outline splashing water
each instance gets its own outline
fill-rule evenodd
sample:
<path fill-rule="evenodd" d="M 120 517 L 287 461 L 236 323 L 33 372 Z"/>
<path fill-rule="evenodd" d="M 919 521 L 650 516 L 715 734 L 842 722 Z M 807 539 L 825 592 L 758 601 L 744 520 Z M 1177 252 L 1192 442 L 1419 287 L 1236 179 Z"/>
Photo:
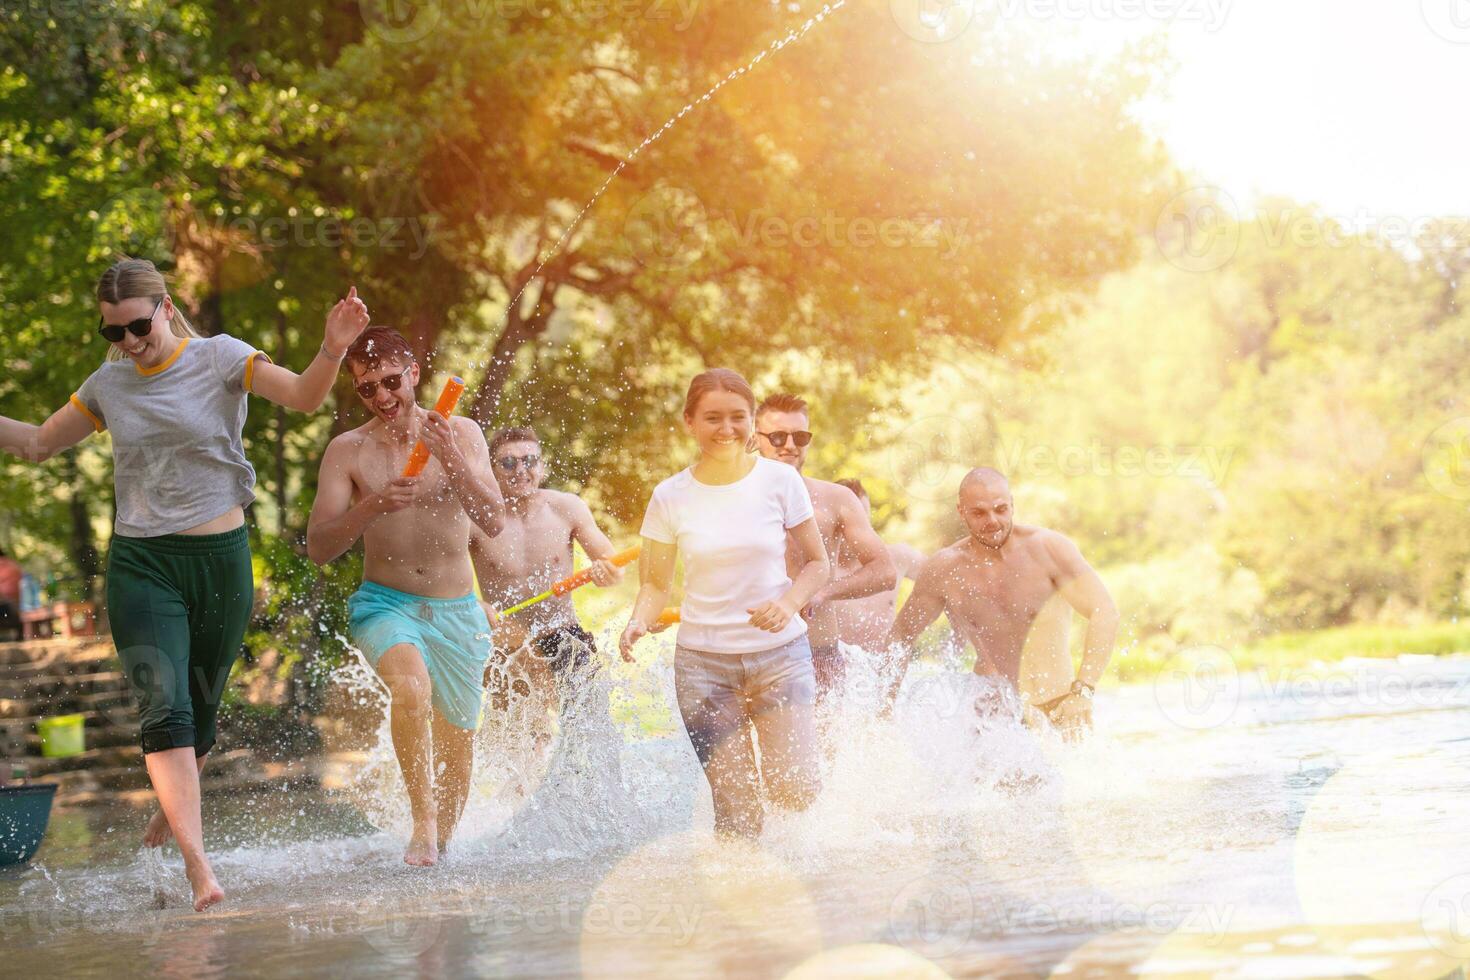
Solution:
<path fill-rule="evenodd" d="M 16 971 L 98 972 L 123 955 L 143 972 L 208 974 L 247 961 L 263 974 L 292 970 L 398 976 L 405 970 L 532 976 L 772 975 L 846 956 L 920 957 L 955 975 L 1043 975 L 1096 961 L 1106 976 L 1145 962 L 1155 971 L 1230 975 L 1249 957 L 1267 957 L 1270 975 L 1443 976 L 1391 968 L 1408 956 L 1442 955 L 1444 908 L 1457 908 L 1470 857 L 1463 829 L 1469 817 L 1470 742 L 1462 734 L 1470 696 L 1470 659 L 1365 666 L 1340 693 L 1306 700 L 1298 688 L 1245 685 L 1229 721 L 1195 731 L 1179 727 L 1178 703 L 1151 686 L 1100 695 L 1097 736 L 1077 746 L 1023 730 L 1007 710 L 975 710 L 1005 699 L 982 678 L 915 665 L 890 722 L 875 718 L 873 658 L 851 647 L 847 681 L 824 716 L 823 791 L 807 812 L 773 814 L 758 845 L 714 844 L 708 787 L 677 720 L 667 637 L 656 637 L 658 659 L 644 672 L 610 660 L 555 708 L 549 744 L 539 752 L 516 724 L 486 719 L 469 809 L 445 862 L 431 871 L 404 867 L 402 795 L 385 732 L 346 792 L 283 791 L 245 800 L 207 799 L 208 844 L 228 902 L 214 914 L 187 911 L 178 854 L 136 856 L 143 815 L 128 813 L 91 837 L 58 827 L 32 867 L 0 879 L 0 931 Z M 382 697 L 359 663 L 343 669 L 340 683 Z M 168 908 L 155 909 L 160 880 Z"/>

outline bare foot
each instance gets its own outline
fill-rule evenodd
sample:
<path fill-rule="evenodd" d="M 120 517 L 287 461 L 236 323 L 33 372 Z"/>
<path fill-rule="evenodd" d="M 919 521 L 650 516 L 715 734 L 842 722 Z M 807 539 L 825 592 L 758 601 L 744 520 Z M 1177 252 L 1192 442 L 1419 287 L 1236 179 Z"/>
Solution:
<path fill-rule="evenodd" d="M 155 812 L 147 824 L 143 837 L 143 843 L 145 847 L 152 848 L 160 847 L 172 837 L 172 830 L 162 809 Z"/>
<path fill-rule="evenodd" d="M 434 820 L 421 824 L 416 823 L 408 846 L 404 855 L 404 862 L 412 866 L 423 867 L 433 866 L 438 861 L 437 828 Z"/>
<path fill-rule="evenodd" d="M 193 895 L 193 907 L 196 912 L 201 912 L 224 899 L 225 893 L 217 881 L 208 863 L 191 870 L 186 865 L 186 874 L 190 883 Z"/>

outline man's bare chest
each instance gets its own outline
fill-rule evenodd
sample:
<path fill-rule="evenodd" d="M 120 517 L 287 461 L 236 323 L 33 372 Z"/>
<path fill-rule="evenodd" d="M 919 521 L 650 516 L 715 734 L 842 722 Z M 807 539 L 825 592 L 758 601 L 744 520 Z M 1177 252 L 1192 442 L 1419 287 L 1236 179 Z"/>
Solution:
<path fill-rule="evenodd" d="M 486 553 L 494 573 L 504 581 L 522 581 L 539 578 L 570 568 L 572 543 L 570 525 L 552 515 L 538 515 L 532 518 L 507 520 L 500 534 L 489 542 Z"/>
<path fill-rule="evenodd" d="M 1057 592 L 1049 572 L 1035 562 L 1023 562 L 1011 567 L 1000 565 L 961 567 L 952 572 L 946 585 L 946 606 L 951 616 L 956 616 L 971 625 L 991 627 L 1026 626 L 1033 622 Z"/>

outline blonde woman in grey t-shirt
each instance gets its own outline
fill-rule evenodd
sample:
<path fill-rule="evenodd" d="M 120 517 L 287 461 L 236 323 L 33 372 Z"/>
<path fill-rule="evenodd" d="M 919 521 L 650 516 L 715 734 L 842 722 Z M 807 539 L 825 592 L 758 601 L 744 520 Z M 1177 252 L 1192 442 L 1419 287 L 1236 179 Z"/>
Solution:
<path fill-rule="evenodd" d="M 144 844 L 159 847 L 172 833 L 181 848 L 196 910 L 204 910 L 225 897 L 203 850 L 199 774 L 215 738 L 215 715 L 249 620 L 253 601 L 253 581 L 243 508 L 253 501 L 254 473 L 243 452 L 241 436 L 249 392 L 299 412 L 316 411 L 329 393 L 345 350 L 369 323 L 367 309 L 352 289 L 328 314 L 322 347 L 301 375 L 271 363 L 263 353 L 230 336 L 201 337 L 174 305 L 162 274 L 147 260 L 126 259 L 111 266 L 99 280 L 100 333 L 110 345 L 106 360 L 59 410 L 38 427 L 0 416 L 0 449 L 38 463 L 105 429 L 112 435 L 117 518 L 107 561 L 107 603 L 113 640 L 138 702 L 145 764 L 161 805 L 145 831 Z"/>

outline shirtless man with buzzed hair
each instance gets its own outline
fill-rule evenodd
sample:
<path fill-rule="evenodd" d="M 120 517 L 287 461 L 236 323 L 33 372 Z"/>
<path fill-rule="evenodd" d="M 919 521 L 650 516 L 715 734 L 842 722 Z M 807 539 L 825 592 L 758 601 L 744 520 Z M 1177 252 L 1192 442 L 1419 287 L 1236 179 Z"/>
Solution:
<path fill-rule="evenodd" d="M 504 527 L 497 536 L 473 533 L 469 550 L 485 600 L 502 609 L 543 591 L 574 572 L 573 545 L 578 543 L 591 561 L 592 583 L 604 587 L 621 582 L 623 571 L 608 560 L 616 553 L 613 544 L 598 526 L 587 504 L 574 494 L 543 488 L 547 463 L 536 433 L 527 427 L 501 429 L 490 440 L 491 465 L 506 506 Z M 543 711 L 566 684 L 589 669 L 595 649 L 593 636 L 579 624 L 571 594 L 551 597 L 517 614 L 500 619 L 496 628 L 496 661 L 488 675 L 493 707 L 503 711 L 510 694 L 508 672 L 529 674 L 531 690 L 517 689 L 516 693 L 533 695 Z"/>
<path fill-rule="evenodd" d="M 491 652 L 491 626 L 475 594 L 468 546 L 471 527 L 492 537 L 501 530 L 505 506 L 491 473 L 484 434 L 471 419 L 444 417 L 415 403 L 420 370 L 408 341 L 390 328 L 375 326 L 364 331 L 344 355 L 355 391 L 372 416 L 366 424 L 333 438 L 321 459 L 317 496 L 308 523 L 307 551 L 317 565 L 337 559 L 361 538 L 364 544 L 364 582 L 348 601 L 350 638 L 390 690 L 390 733 L 409 799 L 414 829 L 403 860 L 413 866 L 432 866 L 448 845 L 467 798 L 473 763 L 473 734 L 479 724 L 483 697 L 483 673 Z M 402 477 L 413 446 L 422 440 L 432 457 L 418 477 Z"/>
<path fill-rule="evenodd" d="M 897 574 L 886 547 L 873 530 L 866 510 L 850 488 L 802 475 L 814 507 L 816 523 L 833 566 L 832 577 L 801 613 L 807 622 L 819 704 L 844 682 L 845 665 L 838 641 L 862 646 L 863 636 L 850 620 L 844 625 L 838 600 L 857 599 L 885 593 L 897 586 Z M 790 394 L 773 394 L 756 407 L 757 448 L 762 455 L 802 471 L 812 437 L 806 401 Z M 793 579 L 805 562 L 802 552 L 788 536 L 787 561 Z"/>
<path fill-rule="evenodd" d="M 840 633 L 846 642 L 854 643 L 866 650 L 877 651 L 885 648 L 886 639 L 895 619 L 898 605 L 899 585 L 903 579 L 913 579 L 927 556 L 907 543 L 885 542 L 885 546 L 894 565 L 897 578 L 893 588 L 867 597 L 836 601 Z M 856 478 L 847 478 L 836 481 L 837 485 L 850 489 L 857 496 L 871 520 L 871 501 L 863 484 Z"/>
<path fill-rule="evenodd" d="M 962 479 L 957 510 L 970 532 L 967 537 L 928 558 L 887 640 L 896 668 L 887 696 L 891 707 L 919 636 L 943 612 L 954 630 L 977 650 L 976 675 L 1004 678 L 1027 707 L 1049 719 L 1065 736 L 1075 737 L 1091 727 L 1092 696 L 1111 656 L 1119 622 L 1118 611 L 1105 585 L 1069 539 L 1047 528 L 1014 524 L 1012 498 L 1007 478 L 995 469 L 977 468 Z M 1069 646 L 1069 628 L 1073 609 L 1088 619 L 1084 658 L 1074 677 Z"/>

